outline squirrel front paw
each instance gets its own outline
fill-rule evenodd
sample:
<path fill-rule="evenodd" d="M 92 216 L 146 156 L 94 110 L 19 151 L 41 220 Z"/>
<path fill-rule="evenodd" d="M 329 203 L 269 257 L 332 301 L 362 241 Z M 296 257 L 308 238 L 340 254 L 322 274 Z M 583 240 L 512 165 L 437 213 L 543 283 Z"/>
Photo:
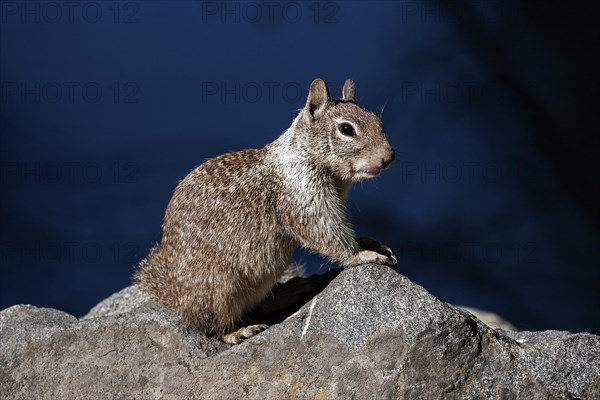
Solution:
<path fill-rule="evenodd" d="M 395 267 L 397 262 L 395 257 L 393 255 L 391 256 L 384 255 L 375 251 L 369 250 L 361 250 L 357 256 L 357 265 L 366 264 L 378 264 L 385 265 L 391 267 Z"/>
<path fill-rule="evenodd" d="M 357 242 L 362 250 L 359 254 L 363 253 L 366 251 L 375 252 L 380 256 L 384 256 L 386 260 L 385 262 L 378 262 L 381 264 L 387 265 L 391 267 L 395 267 L 397 263 L 397 260 L 391 249 L 387 246 L 374 239 L 367 237 L 358 237 Z M 366 259 L 371 256 L 369 255 L 365 254 Z"/>

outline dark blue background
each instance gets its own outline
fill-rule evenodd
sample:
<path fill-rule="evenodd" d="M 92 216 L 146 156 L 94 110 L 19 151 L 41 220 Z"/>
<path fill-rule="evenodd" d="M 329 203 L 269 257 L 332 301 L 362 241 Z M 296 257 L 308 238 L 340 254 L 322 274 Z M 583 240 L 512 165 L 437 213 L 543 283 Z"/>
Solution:
<path fill-rule="evenodd" d="M 338 98 L 345 77 L 355 79 L 359 105 L 378 113 L 382 110 L 388 138 L 398 151 L 397 161 L 381 177 L 354 187 L 347 208 L 358 232 L 375 237 L 396 249 L 401 272 L 445 301 L 496 311 L 523 329 L 562 329 L 600 333 L 600 283 L 598 241 L 598 112 L 597 13 L 587 3 L 496 1 L 294 2 L 114 1 L 2 1 L 0 12 L 1 250 L 0 309 L 20 302 L 55 307 L 80 316 L 105 297 L 129 284 L 134 267 L 159 238 L 163 213 L 175 186 L 188 172 L 208 158 L 227 151 L 263 146 L 283 132 L 303 105 L 311 79 L 323 77 Z M 320 257 L 299 253 L 310 272 L 321 272 L 332 266 Z"/>

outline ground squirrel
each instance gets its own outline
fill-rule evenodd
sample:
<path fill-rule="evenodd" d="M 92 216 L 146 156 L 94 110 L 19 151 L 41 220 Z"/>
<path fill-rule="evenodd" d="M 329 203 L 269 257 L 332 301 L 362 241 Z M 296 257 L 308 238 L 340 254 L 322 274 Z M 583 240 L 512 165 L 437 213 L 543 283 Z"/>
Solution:
<path fill-rule="evenodd" d="M 242 316 L 266 296 L 291 262 L 293 252 L 299 245 L 311 249 L 347 267 L 370 263 L 394 266 L 397 261 L 389 248 L 370 238 L 356 238 L 346 216 L 344 203 L 351 184 L 376 176 L 394 160 L 395 154 L 386 138 L 381 120 L 375 115 L 355 105 L 355 83 L 349 79 L 345 82 L 341 99 L 331 99 L 325 81 L 317 79 L 311 83 L 308 99 L 289 129 L 273 142 L 260 149 L 244 150 L 221 155 L 207 161 L 194 170 L 178 185 L 166 211 L 161 241 L 139 265 L 135 278 L 142 289 L 163 303 L 176 309 L 189 326 L 234 345 L 265 329 L 266 325 L 254 325 L 240 328 Z"/>

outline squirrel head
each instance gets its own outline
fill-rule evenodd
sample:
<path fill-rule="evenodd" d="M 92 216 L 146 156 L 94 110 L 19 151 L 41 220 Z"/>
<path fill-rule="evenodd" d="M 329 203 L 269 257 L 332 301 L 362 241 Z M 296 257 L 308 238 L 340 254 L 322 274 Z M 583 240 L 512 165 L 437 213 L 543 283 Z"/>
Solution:
<path fill-rule="evenodd" d="M 355 102 L 355 84 L 351 79 L 347 79 L 343 87 L 341 99 L 331 99 L 326 83 L 321 79 L 315 79 L 311 84 L 306 106 L 301 110 L 298 129 L 303 147 L 311 156 L 314 162 L 327 169 L 338 178 L 348 182 L 356 182 L 377 176 L 384 169 L 394 160 L 395 154 L 385 135 L 383 124 L 378 116 L 357 106 Z"/>

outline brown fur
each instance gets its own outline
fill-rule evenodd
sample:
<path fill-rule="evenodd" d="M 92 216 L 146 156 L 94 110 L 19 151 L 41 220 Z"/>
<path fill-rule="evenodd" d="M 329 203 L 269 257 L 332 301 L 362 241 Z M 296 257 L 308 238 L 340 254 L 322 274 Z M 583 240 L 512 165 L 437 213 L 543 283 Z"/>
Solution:
<path fill-rule="evenodd" d="M 290 263 L 294 249 L 300 246 L 308 247 L 347 267 L 367 263 L 395 265 L 395 259 L 390 249 L 371 239 L 356 237 L 346 218 L 344 204 L 348 189 L 353 182 L 375 176 L 393 160 L 394 152 L 385 137 L 382 124 L 378 117 L 358 107 L 354 102 L 354 83 L 349 79 L 344 87 L 342 100 L 331 100 L 324 81 L 317 79 L 312 83 L 307 103 L 289 129 L 275 141 L 258 150 L 245 150 L 222 155 L 207 161 L 189 174 L 177 187 L 165 214 L 162 240 L 141 263 L 136 273 L 136 279 L 141 288 L 165 304 L 175 308 L 188 325 L 210 335 L 216 335 L 231 343 L 237 343 L 265 328 L 261 325 L 244 328 L 224 336 L 238 325 L 242 316 L 265 297 Z M 350 123 L 357 133 L 353 136 L 343 135 L 340 131 L 341 120 Z"/>

